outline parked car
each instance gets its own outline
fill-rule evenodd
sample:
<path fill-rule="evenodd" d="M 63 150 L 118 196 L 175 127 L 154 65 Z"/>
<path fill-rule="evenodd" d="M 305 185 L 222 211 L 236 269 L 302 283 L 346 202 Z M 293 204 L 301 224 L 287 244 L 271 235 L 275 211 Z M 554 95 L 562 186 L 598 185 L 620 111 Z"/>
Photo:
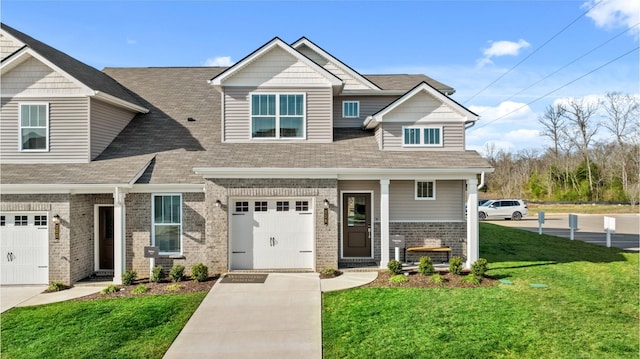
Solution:
<path fill-rule="evenodd" d="M 515 199 L 501 199 L 497 200 L 490 200 L 478 207 L 478 216 L 479 220 L 483 220 L 493 218 L 502 218 L 506 219 L 519 220 L 528 215 L 528 208 L 523 200 Z"/>

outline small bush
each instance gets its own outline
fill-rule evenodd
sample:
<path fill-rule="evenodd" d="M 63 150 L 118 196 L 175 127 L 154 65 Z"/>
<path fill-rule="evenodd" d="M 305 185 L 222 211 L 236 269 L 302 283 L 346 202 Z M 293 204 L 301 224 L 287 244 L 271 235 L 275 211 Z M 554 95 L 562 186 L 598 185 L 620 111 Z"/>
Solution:
<path fill-rule="evenodd" d="M 110 294 L 115 293 L 119 291 L 119 289 L 117 286 L 112 284 L 105 288 L 101 290 L 101 294 Z"/>
<path fill-rule="evenodd" d="M 488 264 L 487 260 L 483 258 L 479 258 L 476 262 L 473 263 L 471 269 L 471 273 L 477 277 L 482 278 L 487 270 Z"/>
<path fill-rule="evenodd" d="M 170 279 L 174 282 L 180 282 L 185 279 L 184 278 L 184 274 L 185 268 L 183 265 L 175 264 L 171 269 L 169 273 Z"/>
<path fill-rule="evenodd" d="M 147 292 L 149 289 L 143 284 L 141 284 L 137 286 L 132 290 L 133 295 L 134 294 L 141 294 Z"/>
<path fill-rule="evenodd" d="M 337 274 L 337 270 L 336 270 L 333 268 L 326 268 L 321 272 L 324 276 L 331 277 L 335 277 Z"/>
<path fill-rule="evenodd" d="M 419 266 L 418 269 L 421 274 L 427 276 L 425 275 L 430 275 L 434 273 L 435 271 L 432 261 L 430 257 L 425 256 L 420 258 Z"/>
<path fill-rule="evenodd" d="M 389 273 L 393 275 L 394 274 L 400 274 L 402 271 L 402 264 L 400 261 L 394 260 L 392 260 L 388 262 L 388 265 Z"/>
<path fill-rule="evenodd" d="M 61 282 L 57 282 L 53 281 L 55 282 L 51 282 L 47 290 L 49 292 L 57 292 L 63 290 L 67 288 L 65 284 Z"/>
<path fill-rule="evenodd" d="M 431 276 L 431 280 L 435 283 L 444 283 L 444 277 L 438 273 L 436 273 Z"/>
<path fill-rule="evenodd" d="M 163 267 L 160 265 L 157 266 L 155 266 L 152 270 L 152 274 L 150 278 L 151 283 L 152 282 L 158 283 L 160 282 L 165 278 L 166 274 L 164 271 Z"/>
<path fill-rule="evenodd" d="M 208 267 L 202 263 L 198 263 L 191 268 L 191 275 L 194 280 L 198 282 L 203 282 L 207 280 L 209 275 L 208 272 Z"/>
<path fill-rule="evenodd" d="M 166 290 L 171 291 L 178 291 L 183 288 L 183 286 L 179 284 L 175 283 L 175 284 L 168 285 L 166 288 Z"/>
<path fill-rule="evenodd" d="M 399 284 L 407 282 L 409 280 L 407 276 L 400 274 L 392 276 L 389 280 L 391 284 Z"/>
<path fill-rule="evenodd" d="M 481 283 L 481 278 L 473 274 L 470 274 L 462 278 L 462 281 L 475 284 L 477 285 Z"/>
<path fill-rule="evenodd" d="M 122 283 L 125 285 L 132 285 L 134 282 L 137 276 L 137 272 L 132 270 L 127 270 L 122 276 Z"/>
<path fill-rule="evenodd" d="M 449 267 L 449 272 L 456 275 L 461 275 L 463 266 L 461 258 L 458 256 L 454 256 L 450 258 Z"/>

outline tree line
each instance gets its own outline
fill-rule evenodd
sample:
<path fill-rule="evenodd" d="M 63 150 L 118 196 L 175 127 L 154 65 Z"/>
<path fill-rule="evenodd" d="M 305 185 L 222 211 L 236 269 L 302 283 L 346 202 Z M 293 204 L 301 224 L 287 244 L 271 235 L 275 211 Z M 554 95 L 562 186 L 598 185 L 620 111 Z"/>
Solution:
<path fill-rule="evenodd" d="M 589 202 L 625 202 L 634 205 L 640 202 L 640 101 L 638 96 L 611 92 L 601 99 L 581 98 L 571 98 L 563 102 L 548 106 L 538 120 L 542 127 L 541 136 L 549 140 L 549 145 L 541 151 L 523 150 L 513 153 L 496 149 L 493 143 L 485 145 L 485 157 L 495 169 L 494 173 L 488 175 L 485 190 L 502 197 L 512 197 L 544 201 Z"/>

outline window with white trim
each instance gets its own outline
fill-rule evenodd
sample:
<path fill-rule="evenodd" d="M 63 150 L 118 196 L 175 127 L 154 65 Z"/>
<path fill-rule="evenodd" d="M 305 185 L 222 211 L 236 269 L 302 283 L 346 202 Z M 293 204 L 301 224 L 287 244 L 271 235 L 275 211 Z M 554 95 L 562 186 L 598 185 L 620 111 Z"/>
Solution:
<path fill-rule="evenodd" d="M 342 102 L 343 112 L 343 118 L 358 118 L 359 116 L 359 101 L 344 101 Z"/>
<path fill-rule="evenodd" d="M 255 93 L 251 95 L 251 138 L 260 138 L 293 139 L 301 139 L 305 137 L 306 118 L 305 99 L 305 94 L 279 94 Z"/>
<path fill-rule="evenodd" d="M 49 146 L 49 115 L 48 104 L 30 104 L 22 103 L 19 107 L 19 120 L 20 151 L 47 151 Z"/>
<path fill-rule="evenodd" d="M 435 181 L 415 181 L 415 200 L 436 200 L 436 190 Z"/>
<path fill-rule="evenodd" d="M 179 194 L 153 194 L 152 216 L 153 220 L 153 231 L 152 235 L 153 245 L 159 248 L 159 252 L 165 254 L 177 254 L 181 253 L 182 239 L 182 196 Z"/>
<path fill-rule="evenodd" d="M 442 134 L 443 132 L 442 127 L 403 127 L 403 146 L 421 146 L 442 147 Z"/>

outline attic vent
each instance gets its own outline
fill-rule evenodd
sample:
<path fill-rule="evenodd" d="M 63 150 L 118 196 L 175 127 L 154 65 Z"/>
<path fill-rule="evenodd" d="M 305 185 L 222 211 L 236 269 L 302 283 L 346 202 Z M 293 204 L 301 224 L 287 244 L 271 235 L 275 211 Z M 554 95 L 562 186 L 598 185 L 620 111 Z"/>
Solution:
<path fill-rule="evenodd" d="M 195 118 L 189 117 L 187 119 L 188 122 L 194 122 L 197 120 L 193 119 Z"/>

